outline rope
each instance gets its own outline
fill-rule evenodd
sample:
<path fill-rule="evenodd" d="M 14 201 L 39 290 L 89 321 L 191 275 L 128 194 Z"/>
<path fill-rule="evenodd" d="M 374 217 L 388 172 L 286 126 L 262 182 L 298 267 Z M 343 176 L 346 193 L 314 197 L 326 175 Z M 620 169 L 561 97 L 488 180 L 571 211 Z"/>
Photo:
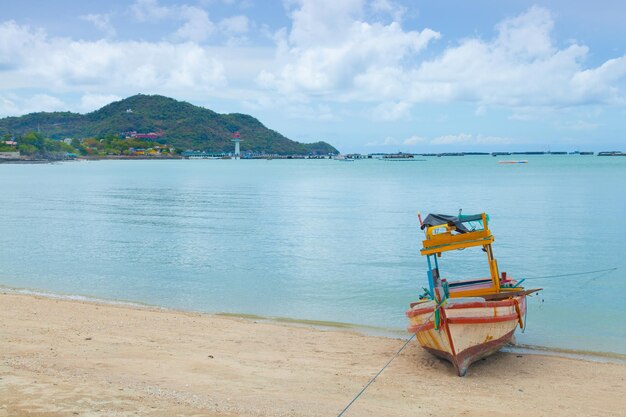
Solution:
<path fill-rule="evenodd" d="M 620 268 L 614 267 L 612 268 L 584 272 L 576 273 L 562 274 L 556 275 L 544 276 L 525 278 L 525 280 L 545 279 L 550 278 L 562 277 L 573 276 L 584 275 L 603 272 L 607 272 L 614 271 Z"/>
<path fill-rule="evenodd" d="M 431 314 L 424 322 L 405 343 L 389 360 L 369 381 L 351 401 L 347 405 L 338 415 L 337 417 L 341 417 L 350 407 L 365 391 L 374 381 L 391 363 L 395 358 L 399 356 L 402 351 L 407 347 L 409 343 L 416 335 L 430 320 L 435 314 L 443 305 L 443 303 L 440 303 Z"/>

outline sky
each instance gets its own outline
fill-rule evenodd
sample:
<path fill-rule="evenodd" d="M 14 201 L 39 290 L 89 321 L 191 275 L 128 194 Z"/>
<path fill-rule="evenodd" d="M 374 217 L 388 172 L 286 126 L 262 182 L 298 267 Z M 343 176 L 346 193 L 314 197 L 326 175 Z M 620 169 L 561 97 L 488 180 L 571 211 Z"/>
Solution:
<path fill-rule="evenodd" d="M 42 111 L 69 111 L 85 113 L 134 94 L 161 94 L 223 113 L 247 113 L 289 138 L 304 142 L 327 141 L 343 152 L 441 152 L 523 150 L 626 150 L 626 2 L 619 1 L 431 0 L 108 0 L 0 0 L 0 118 Z"/>

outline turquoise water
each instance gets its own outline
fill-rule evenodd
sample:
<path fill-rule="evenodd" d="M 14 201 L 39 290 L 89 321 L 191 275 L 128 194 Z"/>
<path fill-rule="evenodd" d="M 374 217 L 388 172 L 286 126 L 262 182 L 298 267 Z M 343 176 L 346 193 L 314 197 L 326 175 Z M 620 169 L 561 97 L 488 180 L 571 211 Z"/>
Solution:
<path fill-rule="evenodd" d="M 329 160 L 105 161 L 34 165 L 0 165 L 2 223 L 0 227 L 0 286 L 131 301 L 196 311 L 241 313 L 370 325 L 400 331 L 406 327 L 405 310 L 426 285 L 425 260 L 418 255 L 423 233 L 418 229 L 417 211 L 456 214 L 461 206 L 465 214 L 488 211 L 496 240 L 494 251 L 502 270 L 519 279 L 619 267 L 608 273 L 527 281 L 528 286 L 541 286 L 546 290 L 529 301 L 528 330 L 517 338 L 522 343 L 563 348 L 626 353 L 626 261 L 626 184 L 626 157 L 565 156 L 530 156 L 528 165 L 501 165 L 489 156 L 429 158 L 424 162 L 359 161 L 348 163 Z M 451 277 L 487 276 L 483 252 L 467 250 L 441 259 L 442 276 Z"/>

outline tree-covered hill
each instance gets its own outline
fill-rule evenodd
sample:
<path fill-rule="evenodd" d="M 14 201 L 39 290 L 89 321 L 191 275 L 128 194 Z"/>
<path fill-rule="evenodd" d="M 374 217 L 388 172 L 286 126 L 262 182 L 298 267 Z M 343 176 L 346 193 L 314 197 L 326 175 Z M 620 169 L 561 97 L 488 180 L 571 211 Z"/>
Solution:
<path fill-rule="evenodd" d="M 252 116 L 238 113 L 228 114 L 219 114 L 207 109 L 159 95 L 145 95 L 139 94 L 107 105 L 98 110 L 84 115 L 70 112 L 44 112 L 0 119 L 0 135 L 9 134 L 18 136 L 30 131 L 36 131 L 47 137 L 54 139 L 104 137 L 132 131 L 140 133 L 156 132 L 163 135 L 153 140 L 162 143 L 166 143 L 180 149 L 190 149 L 214 152 L 230 152 L 234 148 L 231 139 L 233 132 L 239 132 L 242 139 L 241 150 L 272 154 L 318 154 L 339 153 L 336 149 L 327 143 L 321 142 L 306 144 L 290 140 L 279 133 L 266 127 Z"/>

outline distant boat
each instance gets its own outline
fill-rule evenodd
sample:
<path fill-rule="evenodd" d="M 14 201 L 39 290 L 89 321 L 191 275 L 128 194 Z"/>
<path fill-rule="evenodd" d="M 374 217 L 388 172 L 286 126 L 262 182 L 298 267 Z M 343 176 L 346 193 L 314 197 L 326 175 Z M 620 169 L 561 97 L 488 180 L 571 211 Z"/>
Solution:
<path fill-rule="evenodd" d="M 477 215 L 453 216 L 437 214 L 429 214 L 421 225 L 427 235 L 420 253 L 427 257 L 429 287 L 417 302 L 411 303 L 406 315 L 411 323 L 406 330 L 415 334 L 422 347 L 431 353 L 452 363 L 459 376 L 464 376 L 471 364 L 494 353 L 511 341 L 517 326 L 525 328 L 526 296 L 540 289 L 525 290 L 520 284 L 523 280 L 518 282 L 500 272 L 492 250 L 493 237 L 488 227 L 488 218 L 485 212 Z M 438 260 L 444 252 L 468 248 L 480 248 L 486 253 L 490 278 L 477 278 L 461 281 L 449 281 L 440 275 Z"/>
<path fill-rule="evenodd" d="M 529 162 L 526 160 L 512 160 L 508 161 L 509 160 L 505 161 L 498 161 L 498 164 L 526 164 Z"/>
<path fill-rule="evenodd" d="M 387 154 L 382 156 L 381 160 L 386 161 L 398 162 L 409 161 L 423 161 L 415 158 L 413 154 L 407 154 L 401 153 L 399 154 Z"/>
<path fill-rule="evenodd" d="M 598 156 L 626 156 L 626 152 L 616 151 L 604 151 L 598 153 Z"/>
<path fill-rule="evenodd" d="M 348 162 L 354 162 L 355 159 L 351 157 L 344 155 L 337 155 L 332 158 L 339 161 Z"/>

